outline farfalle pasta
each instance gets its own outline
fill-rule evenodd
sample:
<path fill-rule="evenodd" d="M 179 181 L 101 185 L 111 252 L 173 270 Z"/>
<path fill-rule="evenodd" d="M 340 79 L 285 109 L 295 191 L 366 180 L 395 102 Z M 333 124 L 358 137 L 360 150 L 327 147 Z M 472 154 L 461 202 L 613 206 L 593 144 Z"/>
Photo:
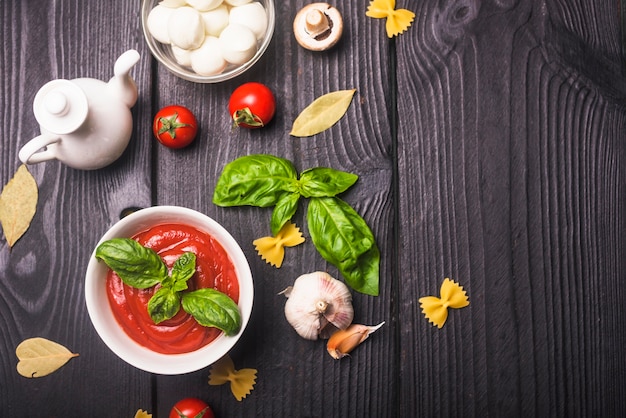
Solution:
<path fill-rule="evenodd" d="M 272 265 L 278 268 L 280 268 L 284 259 L 284 247 L 293 247 L 305 241 L 304 237 L 297 226 L 289 221 L 288 220 L 275 237 L 263 237 L 253 241 L 256 250 L 263 260 Z"/>
<path fill-rule="evenodd" d="M 406 30 L 414 20 L 415 14 L 407 9 L 395 9 L 395 0 L 372 0 L 366 12 L 366 16 L 374 18 L 386 19 L 386 28 L 387 36 L 390 38 L 397 36 Z"/>
<path fill-rule="evenodd" d="M 209 385 L 222 385 L 230 382 L 230 387 L 233 394 L 238 401 L 240 401 L 246 397 L 253 389 L 256 382 L 257 369 L 246 368 L 239 370 L 235 370 L 233 360 L 227 355 L 215 362 L 211 368 L 209 378 Z"/>
<path fill-rule="evenodd" d="M 459 284 L 448 278 L 445 278 L 441 286 L 440 293 L 440 298 L 432 296 L 423 297 L 419 299 L 420 306 L 424 315 L 431 323 L 441 329 L 448 318 L 448 308 L 462 308 L 469 305 L 469 300 L 465 290 Z"/>

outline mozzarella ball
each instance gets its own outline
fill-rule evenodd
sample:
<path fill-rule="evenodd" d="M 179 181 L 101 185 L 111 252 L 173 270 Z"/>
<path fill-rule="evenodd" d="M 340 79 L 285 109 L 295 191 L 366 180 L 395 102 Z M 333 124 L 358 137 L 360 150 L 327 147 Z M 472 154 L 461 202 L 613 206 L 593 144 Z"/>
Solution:
<path fill-rule="evenodd" d="M 168 32 L 168 20 L 175 10 L 166 6 L 156 5 L 150 12 L 147 19 L 147 27 L 150 34 L 159 42 L 166 44 L 170 44 L 170 38 Z"/>
<path fill-rule="evenodd" d="M 205 34 L 204 27 L 204 23 L 199 12 L 192 7 L 184 6 L 174 10 L 168 20 L 168 33 L 171 43 L 183 49 L 194 49 L 200 46 L 204 40 Z"/>
<path fill-rule="evenodd" d="M 187 4 L 187 0 L 163 0 L 159 2 L 159 6 L 160 5 L 170 8 L 175 8 L 183 6 Z"/>
<path fill-rule="evenodd" d="M 223 1 L 224 0 L 187 0 L 187 4 L 192 7 L 199 11 L 206 11 L 211 10 L 221 5 Z"/>
<path fill-rule="evenodd" d="M 252 30 L 258 40 L 263 38 L 267 29 L 267 16 L 266 11 L 262 4 L 258 2 L 254 2 L 234 7 L 230 11 L 229 23 L 236 23 L 247 27 Z"/>
<path fill-rule="evenodd" d="M 174 56 L 178 64 L 188 67 L 191 66 L 191 54 L 192 50 L 183 49 L 172 44 L 171 47 Z"/>
<path fill-rule="evenodd" d="M 219 41 L 217 37 L 207 36 L 201 47 L 191 52 L 191 66 L 194 72 L 200 75 L 208 76 L 215 75 L 222 73 L 227 65 L 227 63 L 222 56 Z"/>
<path fill-rule="evenodd" d="M 220 46 L 224 59 L 230 63 L 238 65 L 243 64 L 251 59 L 257 51 L 257 42 L 255 34 L 247 27 L 237 24 L 229 24 L 222 32 L 219 37 Z"/>
<path fill-rule="evenodd" d="M 228 5 L 233 6 L 238 6 L 252 2 L 252 0 L 224 0 Z"/>
<path fill-rule="evenodd" d="M 224 28 L 228 25 L 229 21 L 229 13 L 228 9 L 226 5 L 223 4 L 218 7 L 212 10 L 200 13 L 204 22 L 205 28 L 205 33 L 210 36 L 218 37 Z"/>

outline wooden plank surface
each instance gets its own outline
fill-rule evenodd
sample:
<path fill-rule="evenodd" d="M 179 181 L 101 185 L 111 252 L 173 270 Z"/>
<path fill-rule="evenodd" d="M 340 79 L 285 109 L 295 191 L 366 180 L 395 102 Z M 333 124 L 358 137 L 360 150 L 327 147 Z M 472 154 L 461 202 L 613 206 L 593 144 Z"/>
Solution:
<path fill-rule="evenodd" d="M 307 2 L 290 2 L 279 7 L 276 32 L 266 56 L 251 70 L 240 78 L 218 85 L 200 86 L 179 81 L 161 68 L 157 77 L 160 104 L 183 103 L 199 109 L 203 133 L 199 143 L 182 153 L 157 148 L 157 204 L 176 204 L 195 208 L 213 217 L 230 231 L 241 245 L 250 262 L 256 287 L 251 327 L 232 355 L 235 365 L 258 368 L 258 384 L 250 397 L 238 404 L 226 387 L 205 389 L 208 371 L 202 370 L 190 376 L 158 377 L 157 388 L 159 409 L 164 409 L 186 393 L 200 394 L 205 390 L 218 413 L 236 416 L 276 416 L 385 415 L 393 404 L 394 391 L 372 392 L 382 382 L 393 381 L 393 370 L 388 367 L 392 358 L 393 329 L 385 328 L 378 338 L 351 358 L 337 362 L 326 353 L 324 341 L 311 342 L 299 338 L 284 319 L 285 296 L 277 295 L 303 273 L 321 270 L 339 278 L 336 268 L 322 260 L 312 245 L 306 226 L 306 204 L 301 202 L 294 221 L 305 230 L 306 243 L 289 250 L 280 270 L 268 265 L 257 256 L 251 241 L 270 234 L 269 223 L 271 208 L 219 208 L 211 203 L 215 183 L 225 164 L 240 156 L 258 153 L 276 155 L 292 161 L 299 172 L 318 166 L 326 166 L 359 174 L 359 182 L 342 197 L 362 214 L 376 234 L 384 254 L 381 270 L 381 297 L 354 294 L 355 322 L 374 324 L 390 320 L 391 252 L 392 225 L 391 188 L 391 140 L 386 93 L 389 89 L 385 39 L 371 34 L 373 25 L 365 25 L 363 5 L 345 1 L 337 5 L 343 14 L 346 27 L 340 44 L 327 53 L 315 53 L 301 48 L 293 37 L 291 23 L 296 13 Z M 257 81 L 270 85 L 276 94 L 278 110 L 274 121 L 262 130 L 231 130 L 225 98 L 244 81 Z M 329 130 L 313 137 L 297 138 L 288 135 L 293 121 L 301 110 L 316 98 L 329 91 L 357 88 L 354 100 L 345 116 Z"/>
<path fill-rule="evenodd" d="M 164 417 L 177 399 L 194 395 L 210 402 L 218 416 L 626 416 L 625 297 L 623 288 L 625 215 L 624 141 L 626 116 L 619 4 L 608 1 L 543 2 L 485 1 L 397 2 L 417 14 L 411 29 L 392 41 L 385 38 L 384 21 L 365 17 L 368 2 L 336 1 L 346 24 L 342 41 L 331 51 L 316 54 L 298 47 L 290 25 L 303 0 L 277 4 L 277 27 L 267 54 L 248 72 L 234 80 L 214 85 L 199 85 L 176 78 L 152 59 L 142 36 L 138 1 L 98 2 L 0 1 L 4 47 L 0 64 L 0 105 L 5 139 L 0 142 L 0 184 L 5 184 L 19 167 L 18 149 L 39 131 L 31 108 L 35 92 L 50 79 L 85 77 L 110 79 L 115 58 L 131 47 L 143 56 L 132 73 L 141 92 L 133 111 L 135 125 L 130 147 L 116 164 L 91 172 L 73 170 L 55 161 L 29 166 L 39 186 L 40 200 L 31 228 L 12 250 L 0 240 L 0 406 L 7 415 L 132 417 L 139 407 Z M 239 403 L 225 386 L 208 386 L 208 368 L 181 376 L 158 376 L 133 369 L 110 352 L 95 333 L 84 305 L 84 272 L 94 245 L 127 207 L 181 205 L 204 212 L 224 225 L 240 243 L 250 263 L 255 283 L 255 304 L 249 328 L 231 354 L 237 368 L 258 368 L 256 389 Z M 324 341 L 302 341 L 285 321 L 281 291 L 302 273 L 324 269 L 339 278 L 336 269 L 321 258 L 310 242 L 303 203 L 293 219 L 303 228 L 307 243 L 290 249 L 280 270 L 268 265 L 254 251 L 252 240 L 269 234 L 269 208 L 218 208 L 211 200 L 217 178 L 228 161 L 252 153 L 266 153 L 290 159 L 298 171 L 322 165 L 359 174 L 359 182 L 342 196 L 368 221 L 381 250 L 381 294 L 377 298 L 354 293 L 355 323 L 387 324 L 348 358 L 335 362 L 325 351 Z M 231 91 L 245 81 L 260 81 L 273 88 L 278 104 L 276 119 L 260 131 L 232 130 L 226 106 Z M 357 89 L 348 113 L 332 129 L 310 138 L 293 138 L 288 133 L 297 114 L 315 98 L 332 90 Z M 53 375 L 29 380 L 16 374 L 15 346 L 33 335 L 52 339 L 81 354 Z M 173 151 L 157 145 L 150 131 L 151 116 L 162 106 L 175 103 L 190 107 L 200 120 L 200 138 L 188 149 Z M 445 276 L 459 281 L 469 293 L 470 307 L 452 311 L 443 329 L 434 328 L 422 315 L 418 298 L 437 294 Z"/>
<path fill-rule="evenodd" d="M 101 170 L 88 172 L 71 169 L 57 162 L 48 162 L 28 167 L 38 184 L 40 194 L 37 212 L 29 231 L 11 251 L 2 240 L 0 254 L 0 354 L 0 403 L 5 414 L 23 414 L 31 416 L 132 416 L 139 407 L 149 408 L 152 403 L 151 376 L 120 361 L 99 339 L 88 317 L 84 301 L 84 275 L 91 251 L 104 231 L 117 220 L 125 206 L 150 206 L 151 188 L 149 157 L 151 143 L 137 138 L 149 138 L 149 127 L 137 122 L 132 142 L 124 156 L 113 165 Z M 2 75 L 0 99 L 5 136 L 0 144 L 2 185 L 11 178 L 19 165 L 18 152 L 21 146 L 40 133 L 32 109 L 33 99 L 39 88 L 49 80 L 61 78 L 93 77 L 107 81 L 113 74 L 113 63 L 120 54 L 130 48 L 138 48 L 146 58 L 147 51 L 138 32 L 138 10 L 136 2 L 121 2 L 116 9 L 104 3 L 68 1 L 62 2 L 6 1 L 1 3 L 3 51 L 0 71 Z M 58 342 L 81 355 L 55 374 L 39 379 L 25 379 L 17 374 L 15 348 L 24 339 L 39 336 Z M 145 92 L 150 88 L 150 60 L 143 59 L 134 70 L 139 89 Z M 149 95 L 143 94 L 133 111 L 137 121 L 150 119 Z"/>
<path fill-rule="evenodd" d="M 623 168 L 624 96 L 618 22 L 609 2 L 576 2 L 568 5 L 539 2 L 441 2 L 440 6 L 418 5 L 416 29 L 398 42 L 398 109 L 415 109 L 410 114 L 399 112 L 399 171 L 402 286 L 400 310 L 408 319 L 401 335 L 402 361 L 415 366 L 401 369 L 401 415 L 435 416 L 620 416 L 626 407 L 623 396 L 615 396 L 615 388 L 622 387 L 626 368 L 623 357 L 624 325 L 623 256 L 624 176 Z M 422 321 L 416 297 L 436 293 L 444 277 L 454 278 L 466 287 L 471 307 L 453 312 L 441 331 Z"/>

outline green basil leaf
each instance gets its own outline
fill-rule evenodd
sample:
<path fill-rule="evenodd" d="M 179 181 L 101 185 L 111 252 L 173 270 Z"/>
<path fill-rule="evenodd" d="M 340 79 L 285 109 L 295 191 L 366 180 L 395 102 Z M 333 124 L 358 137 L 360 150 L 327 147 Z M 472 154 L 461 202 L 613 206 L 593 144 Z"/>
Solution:
<path fill-rule="evenodd" d="M 272 213 L 271 222 L 270 224 L 273 235 L 276 236 L 287 221 L 291 219 L 296 212 L 300 194 L 296 193 L 292 193 L 284 196 L 283 198 L 278 201 Z"/>
<path fill-rule="evenodd" d="M 246 205 L 262 207 L 273 206 L 288 193 L 298 192 L 297 172 L 290 161 L 270 155 L 258 154 L 241 157 L 227 164 L 224 168 L 217 182 L 213 197 L 213 203 L 219 206 L 235 206 Z"/>
<path fill-rule="evenodd" d="M 173 289 L 175 285 L 175 280 L 170 276 L 168 276 L 161 281 L 161 287 L 162 287 L 166 288 L 174 290 Z"/>
<path fill-rule="evenodd" d="M 377 295 L 379 279 L 379 263 L 380 255 L 372 232 L 361 216 L 349 205 L 337 197 L 310 198 L 307 214 L 308 229 L 315 247 L 325 260 L 339 268 L 348 285 L 355 290 L 366 294 Z"/>
<path fill-rule="evenodd" d="M 300 183 L 302 196 L 307 197 L 331 197 L 343 192 L 353 185 L 358 179 L 358 175 L 330 168 L 318 167 L 303 171 L 300 176 Z"/>
<path fill-rule="evenodd" d="M 204 288 L 183 294 L 182 301 L 182 306 L 185 311 L 194 317 L 199 324 L 209 327 L 215 327 L 221 330 L 227 335 L 231 336 L 237 334 L 241 327 L 241 317 L 238 306 L 230 297 L 223 293 L 211 288 Z"/>
<path fill-rule="evenodd" d="M 172 268 L 171 275 L 173 281 L 173 285 L 172 289 L 175 291 L 181 291 L 188 288 L 187 282 L 194 274 L 196 270 L 196 255 L 191 252 L 184 252 L 175 262 Z"/>
<path fill-rule="evenodd" d="M 359 256 L 356 260 L 347 260 L 337 266 L 340 272 L 350 286 L 355 290 L 368 295 L 377 296 L 379 293 L 379 275 L 380 253 L 378 247 L 375 245 L 364 253 Z"/>
<path fill-rule="evenodd" d="M 157 324 L 165 320 L 170 319 L 177 314 L 180 308 L 180 299 L 178 293 L 168 288 L 160 287 L 154 294 L 149 301 L 147 306 L 149 314 L 153 321 Z"/>
<path fill-rule="evenodd" d="M 159 283 L 169 275 L 165 264 L 158 254 L 151 249 L 144 247 L 134 240 L 127 238 L 115 238 L 101 243 L 96 250 L 95 256 L 106 263 L 121 279 L 125 284 L 139 289 L 143 289 L 151 287 Z"/>

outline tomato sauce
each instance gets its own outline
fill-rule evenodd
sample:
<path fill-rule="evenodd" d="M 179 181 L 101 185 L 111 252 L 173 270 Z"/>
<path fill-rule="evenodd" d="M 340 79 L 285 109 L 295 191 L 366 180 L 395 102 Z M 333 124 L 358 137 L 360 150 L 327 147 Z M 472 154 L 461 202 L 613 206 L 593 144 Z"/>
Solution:
<path fill-rule="evenodd" d="M 158 324 L 153 323 L 146 306 L 159 285 L 146 289 L 137 289 L 124 284 L 113 271 L 109 271 L 107 278 L 107 294 L 113 313 L 120 325 L 130 337 L 140 344 L 156 352 L 167 354 L 178 354 L 194 351 L 213 341 L 222 331 L 216 328 L 202 326 L 190 315 L 183 311 L 182 307 L 174 317 Z M 189 251 L 196 255 L 196 272 L 187 283 L 190 291 L 201 288 L 213 288 L 226 294 L 237 303 L 239 296 L 239 286 L 234 266 L 228 255 L 218 241 L 208 234 L 183 224 L 161 224 L 131 237 L 143 245 L 157 252 L 170 270 L 179 256 Z"/>

